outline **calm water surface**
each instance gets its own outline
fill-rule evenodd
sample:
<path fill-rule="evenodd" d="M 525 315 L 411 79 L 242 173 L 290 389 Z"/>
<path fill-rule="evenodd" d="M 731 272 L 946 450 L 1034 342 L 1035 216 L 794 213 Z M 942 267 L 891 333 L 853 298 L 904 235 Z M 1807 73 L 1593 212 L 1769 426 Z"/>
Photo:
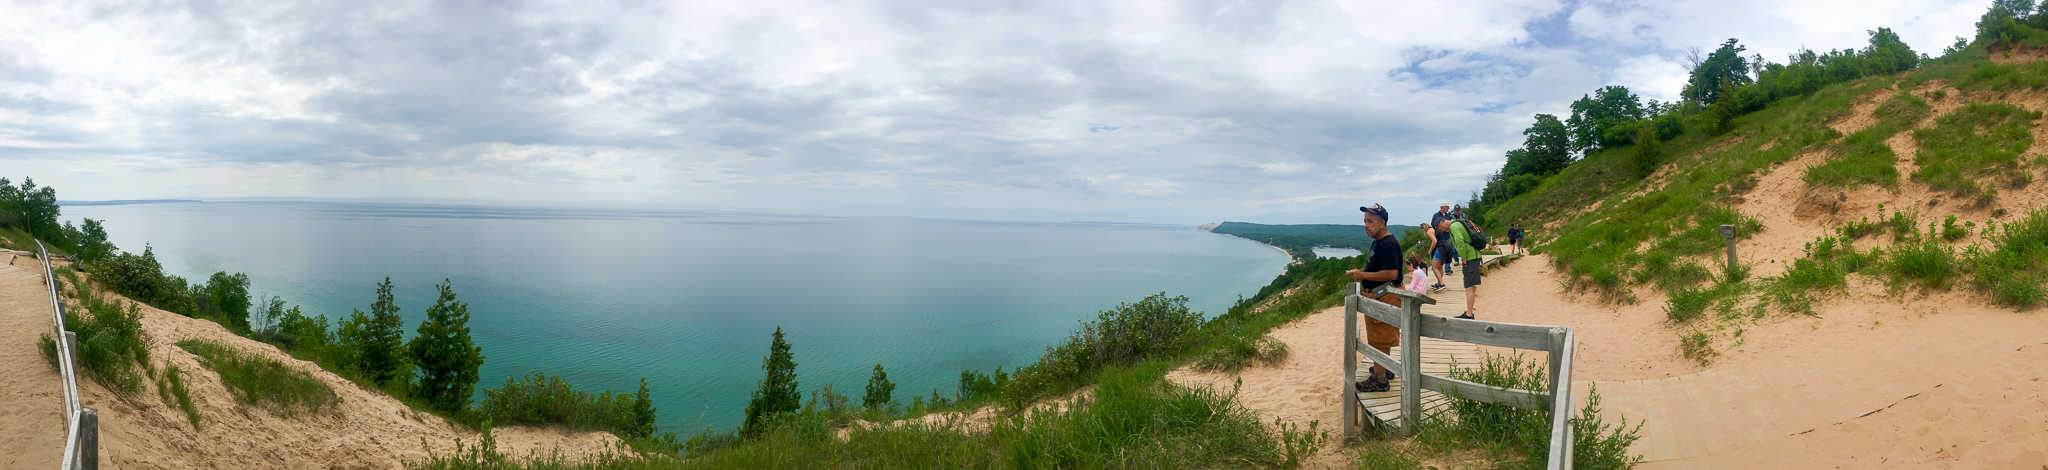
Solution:
<path fill-rule="evenodd" d="M 796 216 L 732 213 L 305 202 L 210 202 L 63 207 L 64 219 L 103 218 L 116 244 L 137 253 L 148 242 L 169 272 L 197 281 L 218 270 L 248 272 L 253 294 L 278 296 L 336 320 L 374 301 L 374 283 L 391 276 L 409 337 L 433 299 L 433 284 L 448 278 L 472 311 L 471 332 L 487 357 L 478 389 L 500 386 L 506 377 L 537 369 L 562 376 L 580 387 L 631 392 L 645 376 L 654 394 L 661 429 L 689 433 L 707 426 L 729 428 L 738 425 L 774 329 L 780 325 L 794 347 L 801 390 L 827 385 L 857 400 L 874 363 L 887 367 L 900 401 L 937 390 L 951 397 L 961 369 L 1013 368 L 1031 362 L 1098 311 L 1160 291 L 1189 296 L 1191 308 L 1214 315 L 1273 279 L 1287 262 L 1281 253 L 1250 241 L 1179 227 L 1100 224 L 1014 223 Z"/>

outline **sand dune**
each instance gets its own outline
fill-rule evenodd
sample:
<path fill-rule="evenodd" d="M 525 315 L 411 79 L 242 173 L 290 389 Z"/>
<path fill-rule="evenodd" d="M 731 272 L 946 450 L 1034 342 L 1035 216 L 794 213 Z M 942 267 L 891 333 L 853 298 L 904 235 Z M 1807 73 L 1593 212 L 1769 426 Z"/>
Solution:
<path fill-rule="evenodd" d="M 193 401 L 203 417 L 200 429 L 194 430 L 180 411 L 159 401 L 153 383 L 132 396 L 122 397 L 83 377 L 79 383 L 85 406 L 98 408 L 101 422 L 101 468 L 401 468 L 405 462 L 425 459 L 429 448 L 444 455 L 452 451 L 457 438 L 474 445 L 479 436 L 430 414 L 416 412 L 381 392 L 365 389 L 312 364 L 292 358 L 269 345 L 233 335 L 217 324 L 144 307 L 143 325 L 154 341 L 150 352 L 159 369 L 172 363 L 184 371 Z M 51 329 L 47 292 L 40 279 L 41 269 L 33 258 L 20 258 L 0 268 L 0 360 L 0 371 L 9 377 L 0 391 L 0 468 L 52 467 L 59 461 L 63 437 L 62 398 L 58 375 L 37 355 L 35 342 L 38 335 Z M 309 372 L 332 387 L 342 400 L 332 412 L 304 413 L 290 419 L 236 404 L 215 374 L 173 343 L 193 338 L 211 340 L 276 359 Z M 612 434 L 503 426 L 496 430 L 500 451 L 513 456 L 559 448 L 566 456 L 601 452 L 619 442 Z"/>

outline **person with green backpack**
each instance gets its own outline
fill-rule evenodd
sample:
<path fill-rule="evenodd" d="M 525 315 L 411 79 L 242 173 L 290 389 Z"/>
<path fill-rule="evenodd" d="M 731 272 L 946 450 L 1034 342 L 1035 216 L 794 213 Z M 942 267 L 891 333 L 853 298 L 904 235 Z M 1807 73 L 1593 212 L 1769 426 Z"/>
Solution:
<path fill-rule="evenodd" d="M 1479 252 L 1486 244 L 1487 240 L 1484 234 L 1475 229 L 1470 228 L 1470 222 L 1462 219 L 1448 219 L 1439 222 L 1439 229 L 1450 233 L 1452 246 L 1458 258 L 1463 261 L 1462 270 L 1463 284 L 1467 299 L 1467 311 L 1456 318 L 1475 319 L 1477 288 L 1481 283 L 1481 262 Z"/>

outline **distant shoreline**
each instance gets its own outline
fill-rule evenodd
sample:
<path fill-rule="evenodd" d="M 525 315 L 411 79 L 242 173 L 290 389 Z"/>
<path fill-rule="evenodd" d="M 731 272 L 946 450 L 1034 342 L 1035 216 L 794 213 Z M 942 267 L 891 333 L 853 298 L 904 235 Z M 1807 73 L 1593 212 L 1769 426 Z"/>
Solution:
<path fill-rule="evenodd" d="M 137 199 L 135 200 L 113 200 L 91 201 L 58 201 L 58 206 L 103 206 L 126 205 L 155 204 L 166 203 L 198 203 L 205 202 L 200 200 L 180 199 Z"/>

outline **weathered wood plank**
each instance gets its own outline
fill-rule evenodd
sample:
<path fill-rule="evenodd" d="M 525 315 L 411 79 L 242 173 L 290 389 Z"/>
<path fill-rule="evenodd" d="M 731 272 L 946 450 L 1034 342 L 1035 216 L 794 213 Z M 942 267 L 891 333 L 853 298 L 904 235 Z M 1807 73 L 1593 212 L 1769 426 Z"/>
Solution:
<path fill-rule="evenodd" d="M 1376 320 L 1393 325 L 1401 325 L 1402 309 L 1373 299 L 1360 297 L 1358 311 Z"/>
<path fill-rule="evenodd" d="M 1528 409 L 1545 410 L 1552 398 L 1550 394 L 1492 386 L 1451 378 L 1424 374 L 1419 382 L 1422 388 L 1433 390 L 1460 397 L 1484 402 L 1502 404 Z"/>
<path fill-rule="evenodd" d="M 1382 284 L 1374 289 L 1371 293 L 1375 296 L 1379 296 L 1391 293 L 1406 300 L 1414 300 L 1426 305 L 1429 304 L 1436 304 L 1437 300 L 1425 294 L 1411 291 L 1394 286 L 1390 284 Z"/>
<path fill-rule="evenodd" d="M 1545 326 L 1461 319 L 1426 314 L 1420 321 L 1420 334 L 1425 336 L 1475 344 L 1531 350 L 1547 350 L 1550 345 L 1550 326 Z"/>
<path fill-rule="evenodd" d="M 1573 453 L 1574 443 L 1569 421 L 1573 409 L 1570 388 L 1571 365 L 1575 340 L 1571 328 L 1561 328 L 1553 336 L 1552 348 L 1553 367 L 1556 371 L 1550 408 L 1553 412 L 1551 427 L 1552 438 L 1550 443 L 1547 467 L 1551 469 L 1573 469 Z"/>

